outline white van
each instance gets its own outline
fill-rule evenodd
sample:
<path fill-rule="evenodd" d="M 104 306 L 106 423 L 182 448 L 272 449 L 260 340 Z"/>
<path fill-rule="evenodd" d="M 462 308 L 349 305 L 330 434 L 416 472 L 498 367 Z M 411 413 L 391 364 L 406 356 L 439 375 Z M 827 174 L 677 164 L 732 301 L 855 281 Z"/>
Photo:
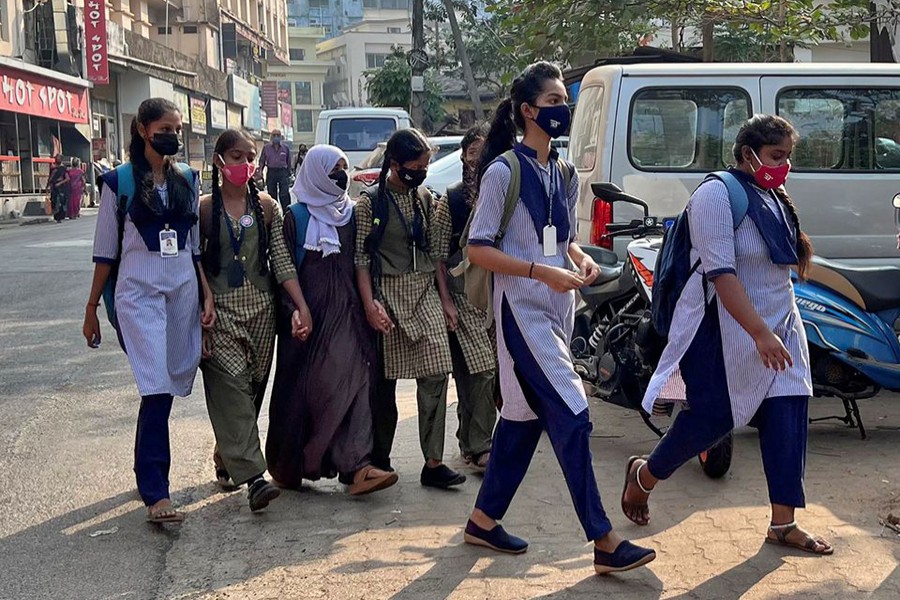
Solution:
<path fill-rule="evenodd" d="M 819 255 L 852 263 L 899 262 L 891 198 L 900 190 L 900 64 L 750 64 L 688 64 L 607 65 L 590 70 L 582 81 L 570 135 L 569 158 L 578 170 L 581 186 L 578 205 L 579 239 L 600 246 L 606 223 L 640 217 L 634 207 L 596 201 L 590 183 L 608 181 L 649 202 L 653 216 L 677 216 L 704 175 L 733 163 L 732 145 L 740 125 L 754 113 L 779 114 L 798 129 L 801 138 L 794 152 L 788 189 L 797 204 L 803 227 L 810 235 Z M 616 251 L 621 251 L 627 240 L 616 240 Z"/>
<path fill-rule="evenodd" d="M 396 130 L 412 127 L 410 116 L 405 110 L 393 108 L 345 108 L 320 112 L 316 134 L 316 144 L 330 144 L 341 148 L 348 156 L 351 168 L 363 161 L 376 147 L 378 143 L 387 141 Z"/>

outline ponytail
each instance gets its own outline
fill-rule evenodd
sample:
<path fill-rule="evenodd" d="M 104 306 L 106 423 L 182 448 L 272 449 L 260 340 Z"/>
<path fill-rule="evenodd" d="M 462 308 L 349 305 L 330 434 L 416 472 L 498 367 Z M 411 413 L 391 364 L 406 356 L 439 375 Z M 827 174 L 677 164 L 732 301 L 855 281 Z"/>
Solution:
<path fill-rule="evenodd" d="M 487 168 L 494 160 L 505 152 L 513 148 L 516 141 L 517 128 L 513 118 L 513 98 L 505 98 L 498 106 L 491 121 L 479 164 L 480 180 Z"/>

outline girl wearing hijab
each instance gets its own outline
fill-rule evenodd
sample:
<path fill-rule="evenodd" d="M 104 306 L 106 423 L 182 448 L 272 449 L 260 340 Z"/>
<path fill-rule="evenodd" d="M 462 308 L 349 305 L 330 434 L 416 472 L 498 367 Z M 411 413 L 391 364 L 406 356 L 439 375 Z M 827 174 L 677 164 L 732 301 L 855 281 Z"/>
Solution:
<path fill-rule="evenodd" d="M 367 494 L 395 485 L 398 475 L 375 468 L 371 463 L 373 428 L 369 400 L 373 339 L 354 280 L 354 203 L 346 193 L 348 160 L 345 154 L 335 146 L 321 145 L 311 148 L 299 168 L 293 191 L 297 202 L 284 222 L 284 237 L 291 252 L 305 300 L 300 308 L 301 332 L 294 339 L 289 318 L 295 307 L 287 297 L 282 300 L 276 372 L 270 408 L 270 422 L 266 451 L 269 472 L 281 485 L 299 489 L 303 480 L 339 477 L 353 495 Z"/>

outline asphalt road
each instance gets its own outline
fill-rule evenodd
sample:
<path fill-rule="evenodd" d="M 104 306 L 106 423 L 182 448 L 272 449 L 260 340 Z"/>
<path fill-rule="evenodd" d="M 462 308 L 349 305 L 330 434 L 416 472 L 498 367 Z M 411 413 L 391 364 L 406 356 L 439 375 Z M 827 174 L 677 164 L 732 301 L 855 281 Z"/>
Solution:
<path fill-rule="evenodd" d="M 199 378 L 192 398 L 177 399 L 171 424 L 174 462 L 170 481 L 174 500 L 189 512 L 184 527 L 157 528 L 144 523 L 145 511 L 136 494 L 131 466 L 138 396 L 125 358 L 109 334 L 99 350 L 86 349 L 80 330 L 91 275 L 90 250 L 94 218 L 89 215 L 75 222 L 0 229 L 0 490 L 0 599 L 324 598 L 461 599 L 606 597 L 651 599 L 900 598 L 900 537 L 879 537 L 878 514 L 900 509 L 897 461 L 900 438 L 900 396 L 883 395 L 862 405 L 872 437 L 863 443 L 854 432 L 832 424 L 811 427 L 807 485 L 810 505 L 803 522 L 836 542 L 837 556 L 826 560 L 786 553 L 761 544 L 767 518 L 764 483 L 754 433 L 743 430 L 737 437 L 734 467 L 723 481 L 708 481 L 695 465 L 688 465 L 653 495 L 654 522 L 643 530 L 626 524 L 617 507 L 625 457 L 647 451 L 654 439 L 632 412 L 593 405 L 595 464 L 611 519 L 623 534 L 658 548 L 661 556 L 650 568 L 620 578 L 596 579 L 553 453 L 544 440 L 506 521 L 510 529 L 532 540 L 532 548 L 522 557 L 497 556 L 461 545 L 461 528 L 479 487 L 477 476 L 453 493 L 424 490 L 417 483 L 420 462 L 411 386 L 401 386 L 401 424 L 395 453 L 402 481 L 395 488 L 363 499 L 350 499 L 336 482 L 319 482 L 302 492 L 287 492 L 263 514 L 250 515 L 242 492 L 221 495 L 212 484 L 212 437 Z M 446 455 L 453 461 L 455 417 L 449 417 Z M 833 402 L 816 400 L 813 414 L 826 414 L 836 409 Z"/>

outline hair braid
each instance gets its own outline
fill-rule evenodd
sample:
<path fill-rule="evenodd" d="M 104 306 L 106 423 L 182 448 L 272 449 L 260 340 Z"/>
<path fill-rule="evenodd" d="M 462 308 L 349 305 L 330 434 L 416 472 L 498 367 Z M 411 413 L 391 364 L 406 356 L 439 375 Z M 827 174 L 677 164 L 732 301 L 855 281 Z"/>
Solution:
<path fill-rule="evenodd" d="M 268 231 L 263 210 L 259 196 L 259 191 L 255 183 L 251 180 L 248 184 L 249 190 L 249 204 L 254 213 L 257 224 L 258 238 L 259 271 L 260 275 L 265 276 L 269 274 Z"/>
<path fill-rule="evenodd" d="M 782 187 L 775 190 L 776 195 L 786 208 L 788 212 L 795 230 L 796 240 L 796 250 L 798 257 L 798 274 L 801 280 L 806 280 L 808 276 L 812 257 L 814 253 L 814 249 L 811 241 L 807 234 L 802 231 L 798 213 L 795 205 L 786 190 Z"/>
<path fill-rule="evenodd" d="M 203 256 L 203 263 L 206 270 L 213 276 L 218 276 L 221 272 L 221 225 L 223 209 L 224 209 L 219 177 L 219 169 L 214 163 L 212 168 L 211 225 L 210 235 L 205 246 Z"/>
<path fill-rule="evenodd" d="M 384 236 L 389 215 L 387 192 L 387 176 L 390 169 L 391 155 L 386 151 L 375 194 L 367 194 L 370 200 L 373 223 L 373 229 L 365 241 L 364 246 L 370 258 L 370 270 L 376 292 L 379 288 L 382 274 L 382 268 L 379 250 Z"/>

